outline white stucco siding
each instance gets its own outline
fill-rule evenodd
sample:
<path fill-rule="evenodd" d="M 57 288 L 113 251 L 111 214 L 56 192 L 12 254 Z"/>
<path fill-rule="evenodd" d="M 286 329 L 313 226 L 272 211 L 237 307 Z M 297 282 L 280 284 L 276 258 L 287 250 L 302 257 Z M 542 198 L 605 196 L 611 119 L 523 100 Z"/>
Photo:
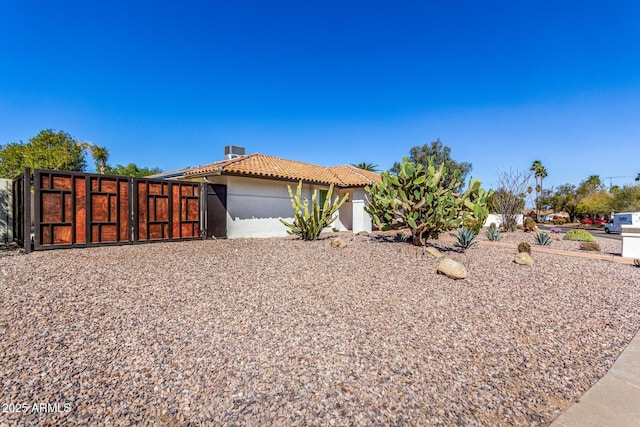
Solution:
<path fill-rule="evenodd" d="M 231 176 L 209 176 L 207 181 L 227 185 L 227 203 L 226 228 L 227 238 L 260 238 L 288 236 L 287 227 L 280 222 L 280 218 L 292 223 L 293 212 L 287 186 L 290 185 L 294 194 L 298 183 L 291 182 L 254 178 Z M 341 198 L 348 193 L 349 197 L 347 202 L 338 210 L 335 221 L 323 230 L 329 232 L 333 228 L 342 231 L 351 230 L 355 232 L 364 231 L 371 231 L 371 221 L 369 216 L 364 210 L 365 203 L 364 192 L 363 188 L 351 188 L 347 189 L 334 187 L 332 199 Z M 313 191 L 318 190 L 328 190 L 329 185 L 317 185 L 303 184 L 302 199 L 307 198 L 310 202 Z"/>
<path fill-rule="evenodd" d="M 287 221 L 292 221 L 292 210 L 286 182 L 281 181 L 229 176 L 227 180 L 227 238 L 274 237 L 287 236 L 287 228 L 279 221 L 279 217 Z M 310 198 L 311 192 L 310 187 L 305 185 L 302 191 L 302 197 Z M 289 183 L 295 193 L 296 183 Z"/>
<path fill-rule="evenodd" d="M 352 232 L 357 233 L 362 231 L 371 232 L 372 230 L 372 223 L 370 215 L 363 209 L 367 204 L 365 196 L 365 192 L 363 188 L 353 188 L 352 215 Z"/>

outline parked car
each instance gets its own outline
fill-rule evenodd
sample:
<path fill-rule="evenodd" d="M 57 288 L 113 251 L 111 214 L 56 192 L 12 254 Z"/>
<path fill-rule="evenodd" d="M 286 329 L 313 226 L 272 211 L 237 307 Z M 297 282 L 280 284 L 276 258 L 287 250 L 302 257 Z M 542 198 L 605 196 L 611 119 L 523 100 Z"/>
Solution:
<path fill-rule="evenodd" d="M 554 215 L 550 215 L 550 214 L 548 215 L 543 215 L 541 219 L 543 223 L 547 223 L 551 222 L 554 218 Z"/>
<path fill-rule="evenodd" d="M 607 222 L 605 219 L 597 218 L 585 218 L 581 220 L 581 224 L 586 225 L 601 225 L 606 223 Z"/>

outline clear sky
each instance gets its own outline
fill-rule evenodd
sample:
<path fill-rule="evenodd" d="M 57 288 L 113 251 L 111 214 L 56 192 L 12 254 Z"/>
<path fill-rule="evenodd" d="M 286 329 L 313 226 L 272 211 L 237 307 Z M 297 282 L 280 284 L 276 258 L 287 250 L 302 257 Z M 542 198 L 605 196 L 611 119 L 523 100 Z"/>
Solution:
<path fill-rule="evenodd" d="M 19 1 L 0 1 L 0 144 L 27 140 L 45 128 L 67 131 L 78 139 L 108 147 L 111 163 L 130 163 L 167 170 L 221 160 L 225 144 L 239 145 L 256 152 L 324 165 L 369 162 L 387 170 L 413 147 L 439 138 L 452 149 L 452 158 L 473 163 L 472 175 L 493 187 L 497 170 L 528 169 L 535 158 L 541 160 L 549 172 L 544 186 L 578 182 L 595 173 L 619 185 L 630 184 L 640 170 L 640 2 L 636 0 L 600 1 L 334 1 L 119 1 Z"/>

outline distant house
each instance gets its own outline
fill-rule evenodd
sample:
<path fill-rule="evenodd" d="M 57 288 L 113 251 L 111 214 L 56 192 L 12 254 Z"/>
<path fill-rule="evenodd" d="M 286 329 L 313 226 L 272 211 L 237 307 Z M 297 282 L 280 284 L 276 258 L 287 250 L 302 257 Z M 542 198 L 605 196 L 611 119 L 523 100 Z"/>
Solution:
<path fill-rule="evenodd" d="M 354 167 L 349 165 L 326 167 L 256 153 L 248 155 L 231 155 L 227 152 L 226 159 L 202 166 L 186 168 L 159 174 L 153 177 L 205 182 L 207 190 L 207 217 L 203 219 L 208 237 L 226 238 L 271 237 L 287 236 L 287 228 L 280 222 L 279 217 L 291 222 L 293 213 L 287 186 L 291 186 L 294 192 L 299 180 L 303 181 L 302 197 L 310 200 L 313 191 L 317 190 L 321 201 L 325 198 L 330 185 L 334 184 L 333 197 L 349 194 L 348 201 L 339 209 L 336 220 L 330 226 L 342 231 L 350 230 L 355 233 L 372 229 L 371 217 L 364 210 L 366 203 L 364 187 L 381 180 L 379 174 Z"/>

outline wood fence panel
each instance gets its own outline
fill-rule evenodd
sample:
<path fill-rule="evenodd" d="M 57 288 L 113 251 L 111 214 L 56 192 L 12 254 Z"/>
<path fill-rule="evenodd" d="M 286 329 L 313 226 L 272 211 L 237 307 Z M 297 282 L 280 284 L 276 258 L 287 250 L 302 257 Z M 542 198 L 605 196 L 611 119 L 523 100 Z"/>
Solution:
<path fill-rule="evenodd" d="M 102 175 L 60 171 L 35 170 L 34 175 L 34 193 L 36 210 L 34 219 L 35 229 L 34 249 L 85 246 L 199 238 L 200 234 L 200 184 L 196 183 Z M 20 186 L 17 180 L 14 187 Z"/>

